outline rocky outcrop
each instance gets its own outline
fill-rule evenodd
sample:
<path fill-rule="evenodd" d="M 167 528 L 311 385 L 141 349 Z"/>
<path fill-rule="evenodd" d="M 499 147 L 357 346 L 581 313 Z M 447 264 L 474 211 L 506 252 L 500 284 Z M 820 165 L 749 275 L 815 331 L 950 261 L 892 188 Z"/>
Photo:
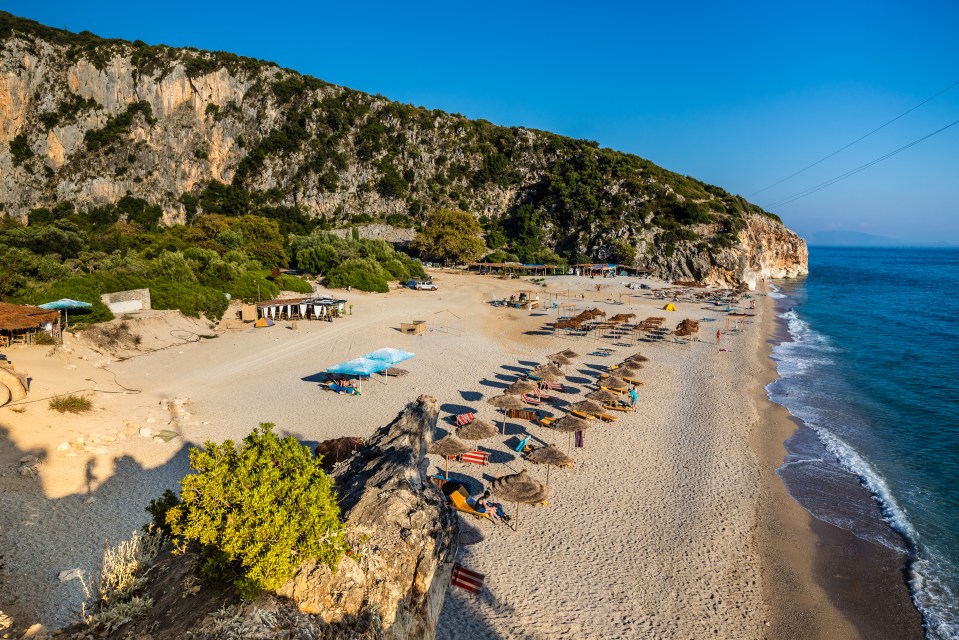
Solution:
<path fill-rule="evenodd" d="M 173 556 L 167 551 L 149 572 L 152 578 L 146 594 L 154 603 L 146 616 L 119 626 L 106 636 L 115 640 L 146 637 L 156 640 L 238 638 L 340 640 L 427 640 L 435 637 L 436 624 L 444 600 L 457 547 L 458 518 L 428 478 L 426 456 L 439 411 L 437 400 L 423 395 L 407 406 L 392 423 L 376 432 L 349 461 L 335 467 L 334 475 L 351 549 L 334 570 L 308 561 L 275 595 L 263 595 L 250 602 L 242 602 L 225 584 L 209 582 L 198 575 L 199 557 L 189 552 Z M 88 638 L 87 630 L 76 627 L 66 630 L 64 638 Z"/>
<path fill-rule="evenodd" d="M 381 620 L 385 638 L 408 639 L 432 638 L 449 581 L 459 522 L 428 478 L 425 458 L 439 411 L 437 400 L 428 396 L 422 396 L 401 413 L 395 421 L 374 435 L 344 469 L 335 472 L 343 515 L 354 547 L 354 555 L 343 558 L 334 573 L 323 564 L 309 563 L 304 565 L 278 593 L 293 600 L 304 613 L 317 614 L 329 623 L 360 616 L 367 610 L 376 611 Z"/>
<path fill-rule="evenodd" d="M 738 244 L 722 248 L 690 242 L 678 244 L 670 254 L 653 251 L 643 251 L 649 245 L 641 242 L 637 265 L 650 270 L 656 275 L 670 281 L 694 281 L 705 286 L 734 287 L 743 285 L 752 290 L 762 278 L 789 278 L 808 274 L 808 253 L 806 242 L 779 222 L 766 216 L 753 214 L 747 217 L 745 227 L 738 235 Z"/>

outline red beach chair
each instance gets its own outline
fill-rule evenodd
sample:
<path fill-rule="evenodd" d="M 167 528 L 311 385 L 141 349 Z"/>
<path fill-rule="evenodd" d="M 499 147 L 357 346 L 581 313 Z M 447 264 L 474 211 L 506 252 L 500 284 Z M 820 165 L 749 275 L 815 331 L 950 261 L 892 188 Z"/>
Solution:
<path fill-rule="evenodd" d="M 481 450 L 474 450 L 476 451 L 469 452 L 456 457 L 457 460 L 464 463 L 471 463 L 485 466 L 489 464 L 489 453 Z"/>
<path fill-rule="evenodd" d="M 525 403 L 536 406 L 543 404 L 541 400 L 527 395 L 522 393 L 521 398 Z"/>
<path fill-rule="evenodd" d="M 455 422 L 457 426 L 461 427 L 469 424 L 473 421 L 475 417 L 474 413 L 470 412 L 471 413 L 467 413 L 455 416 Z"/>

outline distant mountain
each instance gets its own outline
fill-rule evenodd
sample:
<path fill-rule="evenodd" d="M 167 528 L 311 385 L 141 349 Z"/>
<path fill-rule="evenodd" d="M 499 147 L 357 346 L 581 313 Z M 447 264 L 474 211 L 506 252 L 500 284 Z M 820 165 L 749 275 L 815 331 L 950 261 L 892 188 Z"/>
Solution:
<path fill-rule="evenodd" d="M 885 247 L 906 246 L 910 244 L 896 239 L 862 232 L 837 230 L 812 233 L 807 236 L 807 242 L 810 246 L 845 247 Z"/>
<path fill-rule="evenodd" d="M 188 224 L 204 213 L 264 215 L 290 224 L 306 219 L 334 226 L 381 221 L 405 227 L 423 224 L 427 213 L 441 207 L 469 210 L 484 224 L 492 260 L 634 263 L 668 279 L 734 284 L 759 277 L 806 273 L 806 244 L 771 213 L 725 190 L 662 168 L 637 156 L 599 147 L 597 143 L 520 127 L 504 127 L 454 114 L 407 105 L 335 85 L 266 62 L 224 53 L 102 38 L 85 31 L 78 34 L 52 28 L 0 11 L 0 212 L 23 221 L 67 210 L 91 217 L 132 198 L 149 206 L 165 224 Z"/>

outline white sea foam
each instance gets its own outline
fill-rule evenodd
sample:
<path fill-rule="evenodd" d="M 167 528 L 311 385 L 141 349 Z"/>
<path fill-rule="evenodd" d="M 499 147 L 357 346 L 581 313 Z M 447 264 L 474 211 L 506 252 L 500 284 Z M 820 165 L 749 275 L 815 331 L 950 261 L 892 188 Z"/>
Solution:
<path fill-rule="evenodd" d="M 783 299 L 787 297 L 783 294 L 780 291 L 775 285 L 770 284 L 768 293 L 769 297 L 776 299 Z"/>
<path fill-rule="evenodd" d="M 956 622 L 956 610 L 957 594 L 952 593 L 948 586 L 937 578 L 937 565 L 949 563 L 947 559 L 937 559 L 934 551 L 922 546 L 917 531 L 909 519 L 907 511 L 899 504 L 882 475 L 852 446 L 827 427 L 825 416 L 811 404 L 802 401 L 809 395 L 789 389 L 789 380 L 804 375 L 817 366 L 833 364 L 833 360 L 824 354 L 838 351 L 825 336 L 819 334 L 793 310 L 789 310 L 779 315 L 786 322 L 790 339 L 774 347 L 773 355 L 782 384 L 774 382 L 766 386 L 770 399 L 786 407 L 791 414 L 799 418 L 814 431 L 827 450 L 835 456 L 843 468 L 858 477 L 861 483 L 877 500 L 884 518 L 892 528 L 908 540 L 916 557 L 912 561 L 909 584 L 914 604 L 922 615 L 927 627 L 927 637 L 937 640 L 959 640 L 959 626 Z M 779 299 L 787 298 L 777 290 L 770 290 L 770 296 Z M 899 552 L 885 540 L 877 541 Z M 801 460 L 786 464 L 801 464 Z"/>

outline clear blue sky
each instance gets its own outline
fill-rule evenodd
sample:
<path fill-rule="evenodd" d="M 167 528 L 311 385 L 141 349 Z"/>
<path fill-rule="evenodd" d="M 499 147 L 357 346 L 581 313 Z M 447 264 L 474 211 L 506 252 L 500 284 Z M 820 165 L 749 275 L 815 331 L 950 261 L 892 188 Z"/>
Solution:
<path fill-rule="evenodd" d="M 152 2 L 3 0 L 2 9 L 54 26 L 106 36 L 229 51 L 269 60 L 328 81 L 413 104 L 450 111 L 504 125 L 521 125 L 599 141 L 602 145 L 641 155 L 667 168 L 718 185 L 765 206 L 845 172 L 959 119 L 959 86 L 859 144 L 782 185 L 759 194 L 755 192 L 831 152 L 959 80 L 959 4 L 953 0 L 920 0 L 853 2 L 623 2 L 350 3 Z M 847 180 L 791 204 L 770 208 L 802 235 L 832 229 L 862 231 L 917 243 L 959 243 L 959 125 Z"/>

